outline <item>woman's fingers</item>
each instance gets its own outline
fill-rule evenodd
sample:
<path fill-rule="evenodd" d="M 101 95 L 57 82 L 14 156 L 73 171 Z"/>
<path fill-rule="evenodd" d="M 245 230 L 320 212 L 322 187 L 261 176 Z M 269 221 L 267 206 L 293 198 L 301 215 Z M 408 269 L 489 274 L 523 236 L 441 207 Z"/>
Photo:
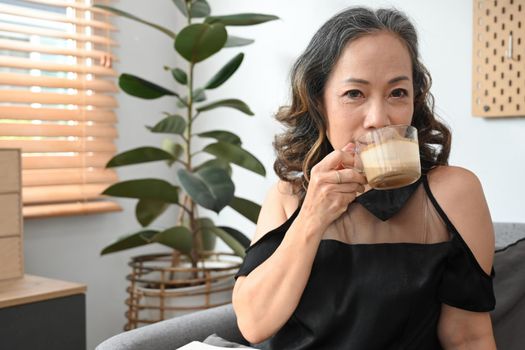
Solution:
<path fill-rule="evenodd" d="M 337 150 L 332 152 L 312 168 L 311 175 L 305 199 L 303 203 L 303 208 L 308 214 L 306 215 L 317 217 L 320 223 L 324 225 L 328 225 L 340 216 L 347 208 L 350 203 L 354 201 L 358 193 L 363 193 L 365 190 L 364 186 L 367 182 L 365 177 L 359 170 L 354 168 L 354 153 L 350 146 L 341 150 Z"/>
<path fill-rule="evenodd" d="M 335 184 L 356 183 L 364 185 L 367 181 L 364 175 L 360 173 L 357 169 L 350 168 L 350 169 L 331 170 L 326 172 L 324 176 L 326 182 Z"/>
<path fill-rule="evenodd" d="M 316 170 L 321 172 L 326 171 L 333 169 L 340 169 L 354 166 L 354 153 L 350 151 L 335 150 L 329 154 L 321 161 L 313 167 L 312 171 Z"/>

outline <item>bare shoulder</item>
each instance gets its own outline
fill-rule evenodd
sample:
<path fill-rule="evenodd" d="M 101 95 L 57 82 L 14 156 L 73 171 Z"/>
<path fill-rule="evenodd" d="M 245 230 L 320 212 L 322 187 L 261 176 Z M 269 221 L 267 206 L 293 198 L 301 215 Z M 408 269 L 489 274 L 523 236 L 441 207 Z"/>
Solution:
<path fill-rule="evenodd" d="M 279 180 L 269 189 L 261 209 L 258 220 L 255 234 L 253 239 L 252 244 L 259 240 L 264 234 L 281 225 L 290 217 L 297 208 L 299 204 L 298 197 L 294 194 L 290 183 Z"/>
<path fill-rule="evenodd" d="M 481 183 L 476 175 L 472 172 L 464 168 L 452 166 L 440 166 L 430 171 L 428 175 L 428 180 L 431 191 L 438 203 L 471 250 L 485 272 L 489 273 L 492 266 L 492 262 L 494 249 L 494 234 L 492 221 Z"/>
<path fill-rule="evenodd" d="M 437 192 L 445 192 L 451 195 L 460 195 L 468 191 L 482 191 L 480 182 L 477 176 L 469 170 L 461 167 L 453 166 L 440 166 L 431 170 L 428 174 L 429 185 Z"/>
<path fill-rule="evenodd" d="M 453 166 L 440 166 L 428 172 L 428 180 L 432 193 L 442 208 L 450 218 L 461 216 L 460 214 L 474 213 L 486 215 L 486 219 L 490 219 L 488 208 L 481 183 L 476 175 L 469 170 L 461 167 Z"/>

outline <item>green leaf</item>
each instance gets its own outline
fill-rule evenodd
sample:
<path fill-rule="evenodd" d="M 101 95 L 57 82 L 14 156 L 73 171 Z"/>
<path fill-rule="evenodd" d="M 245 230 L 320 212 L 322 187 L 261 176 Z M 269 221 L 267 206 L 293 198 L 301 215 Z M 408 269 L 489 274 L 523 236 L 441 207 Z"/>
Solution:
<path fill-rule="evenodd" d="M 240 138 L 236 135 L 235 134 L 228 131 L 222 130 L 212 130 L 214 131 L 205 132 L 197 134 L 197 136 L 205 138 L 213 138 L 219 141 L 225 142 L 233 144 L 240 146 L 242 143 Z"/>
<path fill-rule="evenodd" d="M 151 199 L 140 199 L 137 203 L 136 207 L 135 212 L 136 217 L 140 224 L 144 227 L 149 225 L 169 207 L 169 204 L 162 201 Z"/>
<path fill-rule="evenodd" d="M 279 17 L 272 15 L 261 14 L 253 13 L 243 13 L 239 14 L 220 16 L 211 16 L 206 18 L 204 22 L 210 24 L 219 22 L 227 26 L 241 26 L 254 25 L 264 23 L 270 21 L 279 19 Z"/>
<path fill-rule="evenodd" d="M 253 116 L 254 114 L 250 109 L 243 101 L 236 99 L 224 99 L 226 100 L 222 100 L 210 103 L 206 105 L 198 107 L 197 111 L 201 112 L 206 111 L 220 107 L 228 107 L 236 109 L 248 115 Z"/>
<path fill-rule="evenodd" d="M 212 251 L 216 248 L 217 237 L 214 233 L 209 230 L 203 230 L 201 234 L 202 238 L 202 249 L 205 251 Z"/>
<path fill-rule="evenodd" d="M 172 75 L 176 81 L 183 85 L 186 85 L 187 83 L 187 75 L 184 71 L 179 68 L 175 68 L 171 70 Z"/>
<path fill-rule="evenodd" d="M 170 203 L 178 203 L 178 194 L 179 188 L 163 180 L 150 178 L 148 179 L 144 179 L 130 180 L 119 182 L 108 187 L 102 194 L 117 197 L 144 199 L 151 199 L 164 201 Z"/>
<path fill-rule="evenodd" d="M 177 173 L 182 186 L 188 194 L 195 202 L 204 207 L 218 213 L 230 202 L 233 197 L 234 191 L 234 185 L 231 179 L 223 169 L 219 168 L 206 167 L 192 173 L 184 169 L 179 169 Z"/>
<path fill-rule="evenodd" d="M 209 4 L 204 0 L 194 0 L 191 9 L 191 18 L 200 18 L 205 17 L 209 15 L 211 11 Z M 187 9 L 185 4 L 185 0 L 173 0 L 173 1 L 177 7 L 185 17 L 188 17 Z"/>
<path fill-rule="evenodd" d="M 211 250 L 215 247 L 217 236 L 213 230 L 215 227 L 215 225 L 211 219 L 207 218 L 196 218 L 196 226 L 197 230 L 201 235 L 203 242 L 203 250 Z M 210 245 L 210 243 L 214 243 L 212 249 L 208 249 Z"/>
<path fill-rule="evenodd" d="M 168 133 L 182 135 L 186 128 L 186 120 L 182 116 L 178 115 L 169 115 L 159 122 L 153 127 L 148 127 L 152 132 L 157 133 Z"/>
<path fill-rule="evenodd" d="M 229 204 L 229 206 L 242 215 L 257 225 L 257 221 L 261 208 L 261 206 L 249 200 L 243 198 L 235 197 Z"/>
<path fill-rule="evenodd" d="M 204 87 L 206 89 L 213 89 L 218 87 L 230 78 L 235 72 L 243 61 L 244 55 L 243 53 L 239 53 L 234 57 L 213 76 Z"/>
<path fill-rule="evenodd" d="M 219 23 L 211 25 L 204 23 L 198 23 L 196 24 L 192 24 L 181 30 L 175 41 L 175 48 L 178 53 L 188 61 L 194 63 L 200 62 L 211 56 L 222 49 L 227 39 L 227 33 L 223 24 Z"/>
<path fill-rule="evenodd" d="M 245 249 L 243 245 L 232 235 L 228 232 L 216 226 L 213 221 L 208 218 L 201 218 L 197 220 L 199 224 L 203 231 L 208 231 L 218 236 L 232 249 L 235 254 L 243 258 L 245 254 Z"/>
<path fill-rule="evenodd" d="M 158 231 L 152 230 L 144 230 L 136 233 L 124 236 L 119 238 L 114 242 L 107 246 L 101 251 L 101 255 L 104 255 L 115 252 L 125 250 L 132 248 L 146 245 L 151 243 L 150 239 L 156 234 L 158 233 Z"/>
<path fill-rule="evenodd" d="M 202 18 L 210 15 L 211 11 L 209 4 L 204 0 L 195 0 L 192 5 L 191 10 L 191 17 L 194 18 Z"/>
<path fill-rule="evenodd" d="M 187 107 L 187 104 L 186 104 L 179 100 L 177 100 L 176 105 L 179 108 L 183 108 Z M 183 96 L 185 97 L 182 97 L 182 100 L 187 101 L 187 96 Z"/>
<path fill-rule="evenodd" d="M 226 42 L 224 46 L 225 48 L 234 47 L 245 46 L 250 44 L 254 42 L 254 40 L 235 36 L 229 34 Z"/>
<path fill-rule="evenodd" d="M 199 88 L 193 91 L 193 98 L 194 102 L 201 102 L 205 100 L 206 100 L 206 96 L 205 91 L 203 88 Z"/>
<path fill-rule="evenodd" d="M 176 34 L 172 31 L 166 28 L 156 24 L 146 21 L 131 14 L 115 8 L 109 6 L 97 4 L 98 5 L 93 5 L 93 7 L 103 9 L 110 12 L 123 17 L 136 21 L 154 28 L 162 32 L 167 35 L 173 39 L 174 39 L 176 38 Z"/>
<path fill-rule="evenodd" d="M 207 218 L 196 218 L 196 228 L 200 235 L 201 234 L 203 245 L 202 249 L 206 251 L 210 251 L 214 249 L 216 244 L 217 237 L 213 231 L 210 228 L 216 227 L 211 220 Z"/>
<path fill-rule="evenodd" d="M 243 247 L 245 249 L 249 247 L 251 243 L 250 239 L 245 235 L 239 231 L 233 228 L 224 226 L 217 226 L 221 229 L 227 232 L 228 233 L 240 243 Z"/>
<path fill-rule="evenodd" d="M 219 228 L 215 228 L 213 231 L 216 235 L 220 237 L 232 250 L 234 254 L 242 258 L 244 258 L 246 254 L 245 251 L 246 249 L 233 237 L 227 232 Z"/>
<path fill-rule="evenodd" d="M 188 13 L 186 5 L 186 0 L 172 0 L 173 2 L 182 14 L 186 17 L 188 17 Z"/>
<path fill-rule="evenodd" d="M 178 94 L 165 88 L 145 80 L 139 77 L 129 74 L 121 74 L 119 78 L 119 87 L 127 93 L 133 96 L 145 99 L 155 99 L 167 95 L 174 96 L 178 97 Z"/>
<path fill-rule="evenodd" d="M 217 240 L 217 236 L 212 232 L 208 228 L 206 224 L 202 224 L 200 218 L 195 218 L 195 230 L 192 232 L 194 239 L 193 245 L 196 249 L 195 234 L 199 234 L 201 238 L 202 242 L 202 250 L 207 251 L 211 251 L 215 249 L 216 244 Z M 181 225 L 189 228 L 190 226 L 189 220 L 184 220 Z M 208 219 L 202 219 L 205 220 L 210 220 Z"/>
<path fill-rule="evenodd" d="M 167 162 L 170 167 L 176 160 L 178 160 L 184 151 L 184 147 L 170 139 L 164 139 L 162 143 L 162 148 L 172 155 L 173 159 L 169 160 Z"/>
<path fill-rule="evenodd" d="M 255 157 L 250 153 L 239 146 L 223 142 L 219 142 L 208 145 L 202 150 L 217 157 L 227 161 L 238 165 L 244 168 L 252 171 L 265 177 L 266 172 L 264 167 L 262 163 Z"/>
<path fill-rule="evenodd" d="M 160 243 L 169 247 L 177 250 L 188 255 L 191 251 L 192 245 L 193 240 L 191 231 L 187 228 L 183 226 L 175 226 L 158 233 L 151 238 L 152 242 Z"/>
<path fill-rule="evenodd" d="M 236 238 L 235 238 L 228 232 L 217 227 L 216 227 L 212 229 L 212 232 L 216 234 L 220 238 L 230 247 L 237 256 L 244 258 L 245 256 L 245 249 L 242 244 L 238 242 Z"/>
<path fill-rule="evenodd" d="M 207 167 L 211 167 L 220 168 L 227 172 L 227 174 L 231 177 L 232 173 L 232 169 L 231 168 L 230 163 L 224 160 L 216 158 L 209 160 L 196 167 L 194 170 L 197 171 Z"/>
<path fill-rule="evenodd" d="M 113 157 L 106 165 L 107 168 L 136 164 L 155 161 L 164 160 L 173 160 L 173 156 L 169 153 L 161 149 L 153 147 L 140 147 L 127 151 L 123 152 Z"/>

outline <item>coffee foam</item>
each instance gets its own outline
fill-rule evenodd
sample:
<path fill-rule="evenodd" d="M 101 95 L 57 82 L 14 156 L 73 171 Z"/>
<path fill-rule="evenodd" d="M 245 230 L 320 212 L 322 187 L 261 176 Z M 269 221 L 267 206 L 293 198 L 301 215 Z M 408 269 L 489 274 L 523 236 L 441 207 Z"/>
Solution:
<path fill-rule="evenodd" d="M 407 139 L 393 139 L 395 140 L 390 140 L 378 145 L 376 144 L 370 145 L 366 147 L 359 152 L 359 155 L 365 167 L 384 166 L 393 161 L 399 164 L 419 164 L 419 148 L 417 142 Z"/>

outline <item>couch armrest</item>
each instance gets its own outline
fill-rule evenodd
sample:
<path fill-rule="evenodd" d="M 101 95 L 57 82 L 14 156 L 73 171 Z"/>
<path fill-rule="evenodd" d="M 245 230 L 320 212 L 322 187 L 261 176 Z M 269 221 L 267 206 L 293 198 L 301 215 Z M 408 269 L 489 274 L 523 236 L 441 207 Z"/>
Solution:
<path fill-rule="evenodd" d="M 173 350 L 186 344 L 192 341 L 203 341 L 205 338 L 214 333 L 225 339 L 243 344 L 247 344 L 240 332 L 237 326 L 236 319 L 232 305 L 228 304 L 223 306 L 200 311 L 156 323 L 116 335 L 106 340 L 97 346 L 96 350 Z"/>

